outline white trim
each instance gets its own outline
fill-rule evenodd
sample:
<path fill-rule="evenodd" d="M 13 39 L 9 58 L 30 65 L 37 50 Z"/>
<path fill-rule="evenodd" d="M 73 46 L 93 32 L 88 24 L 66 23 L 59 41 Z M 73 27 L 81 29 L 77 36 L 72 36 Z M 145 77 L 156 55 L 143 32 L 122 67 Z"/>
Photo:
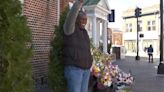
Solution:
<path fill-rule="evenodd" d="M 91 5 L 87 6 L 83 6 L 84 8 L 84 9 L 88 10 L 93 9 L 95 9 L 97 5 Z"/>
<path fill-rule="evenodd" d="M 95 14 L 97 18 L 99 18 L 107 21 L 107 18 L 103 16 L 98 15 L 100 14 Z"/>
<path fill-rule="evenodd" d="M 97 8 L 107 13 L 109 13 L 111 12 L 107 10 L 100 6 L 97 6 Z"/>
<path fill-rule="evenodd" d="M 105 0 L 106 3 L 109 10 L 111 10 L 109 4 L 108 0 Z"/>
<path fill-rule="evenodd" d="M 91 18 L 92 28 L 92 33 L 93 43 L 95 47 L 98 47 L 99 45 L 99 41 L 101 41 L 102 40 L 103 42 L 103 52 L 106 53 L 107 53 L 107 29 L 108 21 L 107 17 L 110 12 L 111 14 L 111 11 L 108 3 L 107 0 L 103 1 L 105 0 L 102 0 L 102 3 L 99 2 L 99 3 L 95 5 L 84 6 L 82 7 L 86 10 L 87 16 Z M 100 40 L 100 29 L 103 33 L 103 39 L 102 39 Z M 100 18 L 101 22 L 100 24 L 99 22 L 98 24 L 98 19 Z M 105 4 L 106 2 L 106 7 L 103 7 L 102 4 Z M 101 28 L 99 28 L 101 23 L 102 24 Z"/>
<path fill-rule="evenodd" d="M 86 15 L 89 17 L 95 16 L 96 15 L 91 13 Z"/>

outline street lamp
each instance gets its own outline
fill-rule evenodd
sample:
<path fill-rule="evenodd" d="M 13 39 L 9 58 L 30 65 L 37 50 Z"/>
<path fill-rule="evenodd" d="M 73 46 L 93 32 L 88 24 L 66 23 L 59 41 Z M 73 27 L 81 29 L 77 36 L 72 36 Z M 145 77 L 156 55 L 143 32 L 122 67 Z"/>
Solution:
<path fill-rule="evenodd" d="M 163 0 L 160 0 L 160 62 L 158 66 L 157 74 L 164 74 L 164 64 L 162 63 L 163 61 Z"/>
<path fill-rule="evenodd" d="M 135 16 L 137 20 L 137 54 L 135 59 L 138 60 L 140 60 L 139 51 L 139 45 L 138 47 L 139 43 L 139 30 L 138 17 L 141 17 L 141 11 L 142 9 L 138 7 L 135 9 Z"/>

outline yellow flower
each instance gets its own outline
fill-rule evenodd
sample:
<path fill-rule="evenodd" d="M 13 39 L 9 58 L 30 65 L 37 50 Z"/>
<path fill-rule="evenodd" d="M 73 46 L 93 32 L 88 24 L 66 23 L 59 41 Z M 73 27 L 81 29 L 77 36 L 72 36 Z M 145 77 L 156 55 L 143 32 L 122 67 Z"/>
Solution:
<path fill-rule="evenodd" d="M 100 72 L 100 70 L 98 66 L 97 68 L 94 64 L 93 67 L 92 71 L 96 73 Z"/>

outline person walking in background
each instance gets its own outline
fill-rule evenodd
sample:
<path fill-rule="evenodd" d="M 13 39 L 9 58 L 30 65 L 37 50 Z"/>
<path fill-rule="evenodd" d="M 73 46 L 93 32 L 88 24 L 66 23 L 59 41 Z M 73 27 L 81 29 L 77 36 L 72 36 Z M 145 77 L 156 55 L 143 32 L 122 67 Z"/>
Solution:
<path fill-rule="evenodd" d="M 81 10 L 83 4 L 83 0 L 76 0 L 76 1 L 73 5 L 66 18 L 66 20 L 64 24 L 64 45 L 63 52 L 64 70 L 64 75 L 66 79 L 67 84 L 68 92 L 88 92 L 88 88 L 90 73 L 90 67 L 91 69 L 93 59 L 91 54 L 90 47 L 90 40 L 87 32 L 85 28 L 85 26 L 87 22 L 87 18 L 86 13 Z"/>
<path fill-rule="evenodd" d="M 147 49 L 147 51 L 149 58 L 149 63 L 153 63 L 153 48 L 151 44 Z"/>

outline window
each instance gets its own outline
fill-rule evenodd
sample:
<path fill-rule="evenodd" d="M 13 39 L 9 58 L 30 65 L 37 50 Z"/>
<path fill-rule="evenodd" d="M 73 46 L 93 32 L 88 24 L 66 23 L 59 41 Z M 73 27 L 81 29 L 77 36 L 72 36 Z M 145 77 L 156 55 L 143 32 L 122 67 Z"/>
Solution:
<path fill-rule="evenodd" d="M 155 25 L 155 20 L 153 20 L 152 23 L 152 25 Z"/>
<path fill-rule="evenodd" d="M 125 43 L 125 47 L 127 51 L 128 52 L 136 52 L 136 41 L 134 40 L 129 40 L 125 41 L 124 45 Z"/>
<path fill-rule="evenodd" d="M 151 31 L 151 27 L 148 27 L 148 31 Z"/>
<path fill-rule="evenodd" d="M 154 19 L 152 22 L 152 30 L 155 31 L 156 29 L 156 24 L 155 26 L 156 22 Z"/>
<path fill-rule="evenodd" d="M 152 22 L 148 21 L 148 25 L 152 24 L 150 23 Z"/>
<path fill-rule="evenodd" d="M 126 24 L 126 32 L 132 32 L 132 24 L 130 23 L 128 24 Z"/>
<path fill-rule="evenodd" d="M 146 30 L 151 31 L 151 21 L 148 21 L 147 24 L 148 28 L 147 26 L 148 29 Z"/>
<path fill-rule="evenodd" d="M 148 21 L 147 24 L 147 30 L 150 31 L 155 31 L 156 29 L 156 21 L 154 20 L 150 20 L 152 21 Z"/>
<path fill-rule="evenodd" d="M 153 26 L 152 29 L 153 30 L 155 31 L 156 30 L 156 26 Z"/>
<path fill-rule="evenodd" d="M 126 24 L 126 32 L 128 32 L 128 24 Z"/>
<path fill-rule="evenodd" d="M 138 22 L 139 27 L 139 31 L 142 31 L 142 21 L 140 19 Z"/>
<path fill-rule="evenodd" d="M 129 24 L 129 31 L 132 32 L 132 24 Z"/>

